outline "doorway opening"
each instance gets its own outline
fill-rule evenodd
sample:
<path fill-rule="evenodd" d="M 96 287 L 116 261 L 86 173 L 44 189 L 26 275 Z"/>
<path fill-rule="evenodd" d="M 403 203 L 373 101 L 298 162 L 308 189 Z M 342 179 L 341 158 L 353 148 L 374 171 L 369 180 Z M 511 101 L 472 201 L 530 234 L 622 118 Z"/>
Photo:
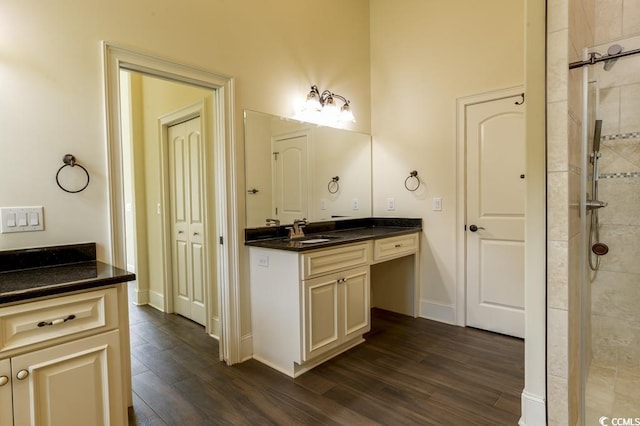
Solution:
<path fill-rule="evenodd" d="M 134 297 L 138 303 L 148 303 L 164 310 L 173 308 L 173 297 L 167 289 L 174 268 L 165 259 L 171 258 L 171 227 L 169 156 L 167 129 L 172 125 L 197 115 L 202 117 L 201 136 L 210 142 L 202 144 L 206 166 L 200 170 L 204 177 L 197 180 L 201 183 L 207 227 L 195 232 L 202 233 L 209 251 L 201 258 L 208 268 L 205 289 L 206 305 L 204 323 L 207 334 L 218 336 L 220 341 L 220 359 L 230 365 L 239 361 L 238 256 L 237 213 L 234 147 L 232 135 L 233 121 L 233 80 L 228 77 L 104 43 L 106 91 L 111 223 L 111 263 L 123 268 L 133 260 L 139 280 L 155 281 L 158 275 L 164 285 L 160 287 L 138 285 Z M 157 132 L 155 151 L 138 153 L 137 158 L 144 158 L 144 172 L 139 175 L 134 159 L 130 165 L 126 159 L 136 158 L 136 144 L 126 144 L 123 122 L 126 114 L 123 108 L 123 84 L 134 72 L 137 77 L 145 76 L 154 84 L 169 82 L 206 96 L 199 100 L 194 114 L 194 103 L 183 101 L 182 105 L 149 115 L 154 118 L 142 128 L 143 134 Z M 149 228 L 160 243 L 156 246 L 147 235 L 145 248 L 139 238 L 141 228 Z M 144 266 L 140 259 L 159 247 L 163 253 Z M 145 182 L 150 167 L 159 169 L 151 178 L 151 182 Z M 133 247 L 128 250 L 127 234 L 136 236 Z M 159 105 L 161 101 L 155 100 L 150 104 Z M 131 201 L 131 206 L 127 202 L 127 195 Z M 131 184 L 127 189 L 127 178 Z M 160 176 L 155 182 L 153 176 Z M 127 256 L 133 250 L 134 256 Z"/>
<path fill-rule="evenodd" d="M 207 173 L 211 168 L 209 156 L 204 154 L 211 151 L 212 109 L 212 92 L 208 90 L 135 72 L 120 70 L 120 123 L 122 131 L 125 210 L 125 229 L 127 269 L 137 272 L 138 278 L 131 299 L 135 305 L 148 304 L 166 313 L 177 313 L 204 326 L 211 336 L 219 339 L 220 327 L 216 279 L 216 245 L 209 243 L 216 212 L 209 212 L 209 200 L 215 198 L 215 185 L 208 185 Z"/>

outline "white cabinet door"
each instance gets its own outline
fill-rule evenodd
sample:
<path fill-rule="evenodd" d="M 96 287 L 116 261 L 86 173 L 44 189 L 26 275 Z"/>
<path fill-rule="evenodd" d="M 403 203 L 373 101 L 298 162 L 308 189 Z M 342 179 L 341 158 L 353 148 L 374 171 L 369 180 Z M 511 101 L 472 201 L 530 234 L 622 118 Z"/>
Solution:
<path fill-rule="evenodd" d="M 369 267 L 366 266 L 303 281 L 303 308 L 304 314 L 303 349 L 303 361 L 307 361 L 317 356 L 333 349 L 353 338 L 360 336 L 370 330 L 370 292 Z"/>
<path fill-rule="evenodd" d="M 306 361 L 318 355 L 326 352 L 338 346 L 340 337 L 339 330 L 339 291 L 337 274 L 332 274 L 327 276 L 320 277 L 303 282 L 303 316 L 304 320 L 303 339 L 303 361 Z"/>
<path fill-rule="evenodd" d="M 342 308 L 343 316 L 341 337 L 346 341 L 353 337 L 361 335 L 370 330 L 370 295 L 369 266 L 353 269 L 345 272 L 340 284 L 342 295 Z"/>
<path fill-rule="evenodd" d="M 122 387 L 122 374 L 119 353 L 119 333 L 118 330 L 90 337 L 18 356 L 11 359 L 13 384 L 14 425 L 57 425 L 74 426 L 109 425 L 114 426 L 125 425 L 127 420 L 121 391 Z"/>
<path fill-rule="evenodd" d="M 12 395 L 12 383 L 11 364 L 9 359 L 0 360 L 0 425 L 13 425 Z"/>

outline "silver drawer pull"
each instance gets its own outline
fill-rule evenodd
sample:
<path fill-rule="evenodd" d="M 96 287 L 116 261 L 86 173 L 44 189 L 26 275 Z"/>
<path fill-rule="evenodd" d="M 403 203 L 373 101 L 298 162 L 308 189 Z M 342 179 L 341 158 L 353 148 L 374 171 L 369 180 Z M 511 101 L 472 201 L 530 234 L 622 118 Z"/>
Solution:
<path fill-rule="evenodd" d="M 9 382 L 9 380 L 8 376 L 0 376 L 0 387 L 4 386 L 5 385 Z"/>
<path fill-rule="evenodd" d="M 76 317 L 75 315 L 71 314 L 65 318 L 61 318 L 50 321 L 42 321 L 37 324 L 38 327 L 42 327 L 55 325 L 59 324 L 75 319 Z"/>
<path fill-rule="evenodd" d="M 26 370 L 24 369 L 17 372 L 16 377 L 18 380 L 22 380 L 26 379 L 29 375 L 29 372 Z"/>

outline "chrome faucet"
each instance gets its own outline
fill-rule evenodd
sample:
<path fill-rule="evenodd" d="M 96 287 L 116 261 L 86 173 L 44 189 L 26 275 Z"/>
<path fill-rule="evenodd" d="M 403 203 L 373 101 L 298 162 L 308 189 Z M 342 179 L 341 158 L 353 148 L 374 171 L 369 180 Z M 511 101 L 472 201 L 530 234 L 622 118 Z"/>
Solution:
<path fill-rule="evenodd" d="M 267 218 L 266 221 L 266 226 L 280 226 L 280 220 L 278 219 Z"/>
<path fill-rule="evenodd" d="M 302 228 L 307 225 L 307 221 L 306 218 L 302 218 L 304 219 L 295 219 L 292 227 L 286 227 L 289 231 L 289 238 L 292 239 L 297 239 L 304 238 L 304 233 Z"/>

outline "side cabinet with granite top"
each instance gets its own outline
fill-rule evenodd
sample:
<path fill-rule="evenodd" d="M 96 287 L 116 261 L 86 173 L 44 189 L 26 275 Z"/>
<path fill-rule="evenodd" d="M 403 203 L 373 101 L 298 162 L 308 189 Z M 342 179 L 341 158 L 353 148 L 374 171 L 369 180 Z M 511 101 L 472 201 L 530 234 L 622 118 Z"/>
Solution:
<path fill-rule="evenodd" d="M 67 425 L 127 425 L 127 408 L 131 394 L 126 283 L 19 303 L 0 307 L 0 425 L 32 425 L 36 424 Z"/>
<path fill-rule="evenodd" d="M 372 267 L 397 259 L 417 255 L 419 248 L 418 232 L 409 234 L 323 248 L 299 251 L 283 250 L 265 247 L 250 246 L 250 273 L 253 358 L 292 377 L 296 377 L 323 362 L 363 342 L 363 335 L 370 330 L 371 289 Z M 417 301 L 417 272 L 411 267 L 409 288 L 406 313 L 415 316 Z"/>

